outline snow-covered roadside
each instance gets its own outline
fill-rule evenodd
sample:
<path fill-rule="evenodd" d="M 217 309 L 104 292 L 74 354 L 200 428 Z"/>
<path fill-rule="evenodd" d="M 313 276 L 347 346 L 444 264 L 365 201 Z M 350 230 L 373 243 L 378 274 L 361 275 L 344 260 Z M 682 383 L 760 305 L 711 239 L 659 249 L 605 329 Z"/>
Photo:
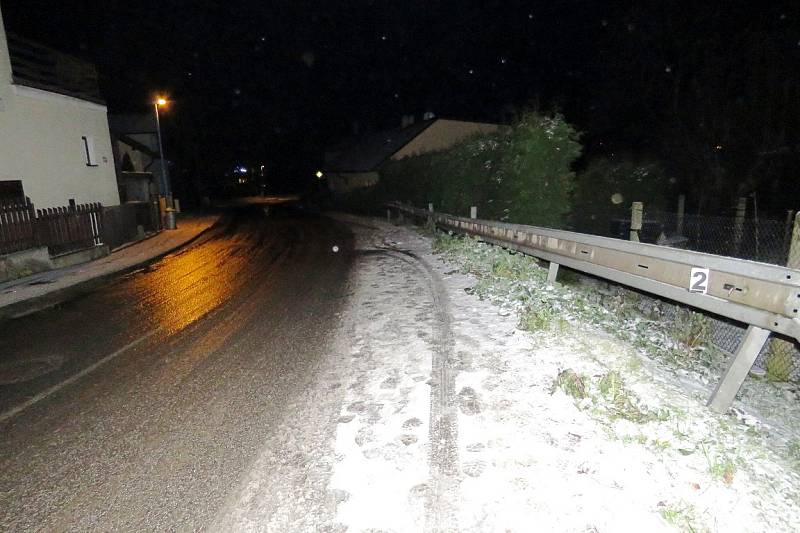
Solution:
<path fill-rule="evenodd" d="M 351 344 L 352 371 L 336 432 L 336 457 L 330 488 L 342 496 L 335 522 L 349 530 L 416 531 L 446 526 L 459 531 L 630 531 L 678 529 L 696 531 L 793 531 L 800 522 L 800 476 L 796 467 L 774 449 L 769 426 L 754 416 L 716 416 L 703 405 L 709 386 L 687 371 L 680 376 L 647 358 L 637 343 L 607 334 L 576 316 L 532 334 L 519 330 L 516 303 L 496 304 L 473 295 L 478 279 L 461 273 L 465 265 L 449 263 L 432 253 L 431 242 L 411 228 L 397 227 L 378 220 L 342 217 L 352 223 L 362 255 L 344 332 Z M 430 371 L 437 348 L 437 302 L 431 288 L 431 275 L 446 294 L 449 317 L 448 366 L 453 373 L 452 408 L 457 423 L 447 437 L 454 441 L 457 470 L 444 485 L 431 460 L 441 443 L 429 441 L 433 388 L 440 385 Z M 454 507 L 434 520 L 440 504 Z M 543 283 L 527 290 L 548 292 Z M 413 253 L 411 260 L 391 249 Z"/>

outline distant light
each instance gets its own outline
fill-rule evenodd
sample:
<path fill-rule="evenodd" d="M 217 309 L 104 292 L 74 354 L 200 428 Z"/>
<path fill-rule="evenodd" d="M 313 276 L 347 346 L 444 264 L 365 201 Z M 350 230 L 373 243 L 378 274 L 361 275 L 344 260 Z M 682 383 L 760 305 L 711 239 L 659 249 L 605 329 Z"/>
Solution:
<path fill-rule="evenodd" d="M 262 164 L 260 167 L 260 170 L 263 172 L 265 168 L 265 165 Z"/>
<path fill-rule="evenodd" d="M 167 104 L 167 100 L 165 98 L 161 97 L 159 97 L 156 102 L 158 106 L 164 106 Z"/>
<path fill-rule="evenodd" d="M 322 171 L 320 170 L 318 170 L 315 174 L 315 176 L 319 179 L 321 179 L 323 176 L 324 175 Z"/>
<path fill-rule="evenodd" d="M 723 146 L 721 145 L 716 145 L 715 148 L 717 151 L 721 151 L 723 148 Z"/>
<path fill-rule="evenodd" d="M 234 173 L 245 174 L 248 172 L 247 168 L 243 166 L 238 166 L 234 168 Z"/>

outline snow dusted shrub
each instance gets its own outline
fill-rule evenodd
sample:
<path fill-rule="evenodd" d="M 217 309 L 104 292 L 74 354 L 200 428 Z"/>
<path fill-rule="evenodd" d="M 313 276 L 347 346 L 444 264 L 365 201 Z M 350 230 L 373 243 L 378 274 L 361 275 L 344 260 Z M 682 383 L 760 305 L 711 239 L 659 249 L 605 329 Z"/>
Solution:
<path fill-rule="evenodd" d="M 519 121 L 513 125 L 509 132 L 500 138 L 501 145 L 498 149 L 502 155 L 497 165 L 497 193 L 491 210 L 496 218 L 510 222 L 550 227 L 564 227 L 571 206 L 570 202 L 576 177 L 571 167 L 581 155 L 582 147 L 579 142 L 580 134 L 558 114 L 550 116 L 529 112 L 522 115 Z"/>
<path fill-rule="evenodd" d="M 583 170 L 578 173 L 572 201 L 572 223 L 575 228 L 585 231 L 591 229 L 595 223 L 609 224 L 611 219 L 616 218 L 626 219 L 630 217 L 631 203 L 637 201 L 644 202 L 645 212 L 652 210 L 666 210 L 671 208 L 678 193 L 675 182 L 662 165 L 657 162 L 632 156 L 619 156 L 610 158 L 602 157 L 591 159 Z M 597 228 L 606 231 L 610 228 Z"/>
<path fill-rule="evenodd" d="M 425 207 L 431 201 L 438 210 L 460 215 L 468 215 L 470 206 L 477 206 L 480 218 L 553 227 L 562 227 L 570 210 L 570 200 L 575 177 L 571 167 L 581 154 L 580 134 L 559 115 L 545 115 L 528 111 L 512 125 L 494 133 L 476 135 L 466 139 L 447 150 L 390 161 L 383 167 L 378 188 L 385 200 L 401 200 Z"/>

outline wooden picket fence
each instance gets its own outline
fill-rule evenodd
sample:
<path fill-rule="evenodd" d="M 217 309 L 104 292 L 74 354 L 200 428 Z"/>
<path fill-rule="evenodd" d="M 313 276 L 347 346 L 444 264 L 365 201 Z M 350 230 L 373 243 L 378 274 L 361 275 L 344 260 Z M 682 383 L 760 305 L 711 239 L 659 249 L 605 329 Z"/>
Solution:
<path fill-rule="evenodd" d="M 56 255 L 97 245 L 102 244 L 103 218 L 103 208 L 100 203 L 78 204 L 71 200 L 68 206 L 42 209 L 36 209 L 27 197 L 24 203 L 0 205 L 0 254 L 6 254 L 38 246 L 47 246 L 51 255 Z"/>
<path fill-rule="evenodd" d="M 35 233 L 35 227 L 36 213 L 31 202 L 27 198 L 25 203 L 18 203 L 0 204 L 0 255 L 16 252 L 37 246 L 37 241 Z"/>

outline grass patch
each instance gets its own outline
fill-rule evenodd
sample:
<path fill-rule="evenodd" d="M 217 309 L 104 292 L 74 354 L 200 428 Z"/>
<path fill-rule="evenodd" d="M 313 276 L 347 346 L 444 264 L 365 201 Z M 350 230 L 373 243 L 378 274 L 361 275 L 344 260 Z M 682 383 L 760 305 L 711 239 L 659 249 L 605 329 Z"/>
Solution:
<path fill-rule="evenodd" d="M 545 331 L 555 331 L 564 332 L 568 327 L 568 322 L 563 318 L 562 313 L 547 302 L 540 302 L 530 306 L 521 314 L 519 325 L 520 329 L 532 332 Z"/>
<path fill-rule="evenodd" d="M 639 406 L 639 402 L 634 393 L 625 387 L 624 383 L 618 371 L 610 371 L 603 375 L 598 382 L 598 388 L 602 396 L 607 402 L 607 408 L 612 419 L 620 418 L 628 420 L 635 423 L 644 423 L 652 420 L 656 418 L 649 410 Z"/>
<path fill-rule="evenodd" d="M 683 502 L 675 504 L 660 506 L 660 513 L 663 519 L 670 524 L 679 528 L 683 531 L 696 532 L 697 530 L 693 524 L 696 520 L 696 510 L 693 505 Z"/>
<path fill-rule="evenodd" d="M 706 459 L 709 472 L 714 479 L 720 481 L 729 486 L 732 484 L 737 468 L 735 462 L 726 456 L 719 456 L 711 457 L 704 443 L 701 443 L 701 448 Z"/>
<path fill-rule="evenodd" d="M 585 376 L 581 375 L 570 369 L 566 369 L 559 372 L 551 387 L 551 394 L 560 389 L 568 395 L 578 400 L 584 399 L 588 396 L 587 392 Z"/>
<path fill-rule="evenodd" d="M 674 322 L 674 326 L 673 331 L 676 339 L 687 348 L 691 350 L 707 345 L 710 337 L 710 324 L 708 318 L 704 315 L 692 311 L 688 309 L 678 308 Z"/>
<path fill-rule="evenodd" d="M 795 469 L 800 470 L 800 440 L 794 440 L 788 444 L 787 449 L 787 454 Z"/>

